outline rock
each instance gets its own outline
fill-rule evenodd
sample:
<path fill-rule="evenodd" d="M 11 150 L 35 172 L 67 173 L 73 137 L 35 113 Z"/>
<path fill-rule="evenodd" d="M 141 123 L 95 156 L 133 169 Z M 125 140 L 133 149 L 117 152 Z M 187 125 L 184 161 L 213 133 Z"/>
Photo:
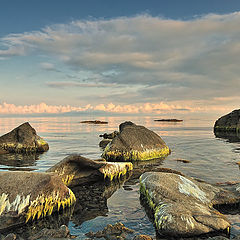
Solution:
<path fill-rule="evenodd" d="M 132 239 L 135 240 L 153 240 L 152 237 L 151 237 L 147 235 L 140 235 L 136 236 Z"/>
<path fill-rule="evenodd" d="M 83 157 L 79 155 L 70 155 L 46 171 L 49 172 L 54 172 L 58 174 L 62 179 L 64 183 L 68 186 L 74 186 L 85 183 L 94 182 L 101 180 L 103 181 L 106 178 L 113 180 L 113 178 L 116 178 L 126 174 L 133 169 L 133 165 L 129 162 L 125 163 L 107 163 L 104 159 L 94 160 L 88 159 Z"/>
<path fill-rule="evenodd" d="M 50 215 L 54 212 L 66 207 L 70 207 L 76 200 L 74 195 L 70 189 L 69 189 L 63 184 L 61 179 L 55 174 L 49 173 L 45 173 L 17 171 L 12 172 L 8 171 L 9 172 L 0 172 L 0 231 L 9 229 L 19 225 L 23 225 L 28 222 L 45 217 L 46 215 Z"/>
<path fill-rule="evenodd" d="M 157 134 L 150 130 L 142 126 L 136 125 L 131 122 L 125 122 L 119 125 L 120 133 L 112 141 L 112 142 L 108 144 L 103 153 L 102 157 L 108 161 L 128 161 L 145 160 L 149 160 L 153 159 L 166 157 L 170 152 L 169 148 L 168 148 L 163 140 Z"/>
<path fill-rule="evenodd" d="M 13 240 L 17 239 L 17 236 L 15 234 L 11 233 L 7 235 L 3 240 Z"/>
<path fill-rule="evenodd" d="M 63 225 L 58 229 L 51 229 L 45 228 L 43 229 L 38 233 L 28 238 L 28 240 L 48 239 L 50 240 L 51 239 L 66 238 L 70 237 L 70 232 L 67 226 Z"/>
<path fill-rule="evenodd" d="M 27 122 L 14 129 L 10 132 L 0 137 L 0 154 L 11 153 L 27 153 L 44 152 L 48 150 L 49 148 L 48 143 L 36 134 L 36 131 L 33 127 L 32 129 L 31 125 Z"/>
<path fill-rule="evenodd" d="M 111 141 L 112 140 L 106 139 L 102 139 L 104 140 L 100 141 L 99 146 L 100 147 L 104 149 Z"/>
<path fill-rule="evenodd" d="M 219 118 L 215 123 L 214 127 L 214 131 L 215 133 L 222 132 L 228 133 L 234 132 L 234 133 L 238 132 L 239 134 L 240 130 L 240 109 L 236 110 L 235 110 L 228 114 Z"/>
<path fill-rule="evenodd" d="M 105 133 L 98 136 L 100 137 L 103 137 L 105 139 L 112 139 L 116 137 L 119 133 L 118 131 L 115 131 L 109 134 Z"/>
<path fill-rule="evenodd" d="M 213 208 L 214 207 L 224 204 L 240 203 L 240 195 L 206 183 L 197 181 L 191 178 L 172 173 L 156 172 L 148 173 L 144 173 L 140 178 L 140 190 L 142 203 L 146 205 L 147 210 L 151 210 L 153 214 L 154 223 L 157 230 L 160 235 L 176 237 L 183 236 L 189 237 L 209 233 L 229 230 L 230 224 L 226 217 Z"/>
<path fill-rule="evenodd" d="M 184 120 L 176 119 L 157 119 L 153 121 L 162 122 L 181 122 Z"/>
<path fill-rule="evenodd" d="M 109 224 L 101 231 L 95 232 L 97 233 L 90 232 L 86 234 L 85 235 L 91 239 L 101 238 L 109 240 L 124 239 L 126 239 L 126 234 L 130 234 L 134 233 L 134 230 L 130 229 L 126 227 L 121 223 L 120 222 L 113 225 Z"/>
<path fill-rule="evenodd" d="M 240 240 L 240 235 L 236 235 L 238 236 L 236 236 L 231 240 Z"/>
<path fill-rule="evenodd" d="M 91 121 L 87 121 L 89 120 L 85 121 L 81 121 L 80 123 L 84 123 L 93 124 L 108 124 L 108 122 L 104 121 L 97 120 Z"/>

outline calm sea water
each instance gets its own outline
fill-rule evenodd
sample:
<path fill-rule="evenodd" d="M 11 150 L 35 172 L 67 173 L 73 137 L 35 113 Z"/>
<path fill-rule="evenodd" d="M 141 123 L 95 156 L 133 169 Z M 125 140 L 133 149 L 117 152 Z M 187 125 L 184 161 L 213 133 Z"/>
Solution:
<path fill-rule="evenodd" d="M 78 123 L 84 120 L 95 120 L 91 117 L 56 117 L 52 118 L 48 117 L 34 118 L 0 118 L 0 135 L 4 134 L 27 120 L 36 129 L 38 134 L 46 140 L 50 146 L 50 150 L 43 154 L 37 156 L 7 155 L 0 157 L 0 167 L 2 171 L 15 170 L 44 171 L 58 162 L 68 155 L 76 153 L 92 159 L 96 159 L 100 157 L 102 151 L 98 146 L 100 139 L 98 135 L 107 132 L 111 132 L 118 129 L 118 125 L 123 121 L 130 120 L 134 122 L 145 126 L 159 134 L 171 149 L 173 153 L 162 162 L 162 167 L 171 168 L 182 172 L 187 175 L 213 183 L 232 181 L 239 181 L 239 167 L 236 163 L 240 161 L 240 142 L 236 141 L 232 142 L 225 139 L 215 137 L 212 130 L 214 122 L 209 120 L 202 121 L 195 119 L 191 119 L 178 123 L 154 122 L 154 118 L 150 117 L 97 117 L 98 120 L 108 121 L 109 125 L 91 125 Z M 78 239 L 85 239 L 85 233 L 100 230 L 109 223 L 113 224 L 120 221 L 137 232 L 144 234 L 155 235 L 155 231 L 144 210 L 139 201 L 139 187 L 138 183 L 133 183 L 133 185 L 121 186 L 108 198 L 105 209 L 100 214 L 98 211 L 82 220 L 73 219 L 68 222 L 71 233 L 78 236 Z M 227 215 L 234 225 L 231 231 L 231 237 L 240 233 L 240 213 L 233 215 Z M 189 163 L 183 163 L 175 159 L 182 159 L 189 160 Z"/>

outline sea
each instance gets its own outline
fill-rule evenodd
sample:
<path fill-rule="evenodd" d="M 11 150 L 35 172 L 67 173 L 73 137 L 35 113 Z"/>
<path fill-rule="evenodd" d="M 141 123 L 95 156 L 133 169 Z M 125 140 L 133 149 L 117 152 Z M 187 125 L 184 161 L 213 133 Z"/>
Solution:
<path fill-rule="evenodd" d="M 48 152 L 38 155 L 31 156 L 27 155 L 4 155 L 0 156 L 0 171 L 14 170 L 25 171 L 38 171 L 43 172 L 60 161 L 67 156 L 71 154 L 80 154 L 85 157 L 92 159 L 97 159 L 101 157 L 102 150 L 99 146 L 100 139 L 99 135 L 105 133 L 110 133 L 118 129 L 119 124 L 125 121 L 131 121 L 137 124 L 142 125 L 152 130 L 162 137 L 171 150 L 171 155 L 158 163 L 164 168 L 170 168 L 181 172 L 186 175 L 214 184 L 228 182 L 235 182 L 239 181 L 240 170 L 238 163 L 240 160 L 240 138 L 224 138 L 216 137 L 213 132 L 214 121 L 210 119 L 183 119 L 183 122 L 157 122 L 153 120 L 157 117 L 147 116 L 117 116 L 105 117 L 83 116 L 62 116 L 58 117 L 24 117 L 10 118 L 6 117 L 0 118 L 0 135 L 4 134 L 23 123 L 28 122 L 35 128 L 39 136 L 43 137 L 49 144 L 50 148 Z M 94 211 L 94 207 L 89 207 L 85 204 L 86 211 L 82 211 L 84 216 L 78 215 L 67 220 L 66 224 L 68 225 L 71 234 L 76 236 L 76 239 L 86 239 L 85 234 L 91 231 L 95 232 L 102 229 L 108 224 L 114 224 L 119 222 L 141 234 L 148 234 L 155 238 L 156 234 L 153 225 L 139 199 L 139 183 L 137 181 L 126 184 L 120 184 L 116 187 L 111 192 L 102 203 L 105 206 L 100 210 Z M 240 211 L 239 209 L 233 213 L 227 213 L 228 218 L 232 224 L 230 235 L 231 238 L 240 234 Z M 97 125 L 79 123 L 85 120 L 95 120 L 108 121 L 108 124 Z M 83 190 L 81 190 L 83 195 L 85 195 Z"/>

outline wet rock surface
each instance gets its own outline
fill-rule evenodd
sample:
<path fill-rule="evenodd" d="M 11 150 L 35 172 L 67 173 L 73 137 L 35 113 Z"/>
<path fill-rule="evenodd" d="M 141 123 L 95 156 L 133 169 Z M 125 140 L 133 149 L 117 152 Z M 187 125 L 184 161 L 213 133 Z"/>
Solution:
<path fill-rule="evenodd" d="M 229 229 L 230 224 L 226 217 L 216 210 L 213 207 L 225 204 L 239 203 L 240 199 L 239 194 L 230 192 L 221 188 L 213 186 L 209 184 L 197 181 L 191 178 L 172 173 L 160 173 L 153 172 L 151 173 L 145 173 L 140 177 L 141 193 L 141 198 L 142 202 L 153 219 L 156 228 L 159 234 L 165 236 L 179 237 L 196 236 L 212 232 L 220 232 Z"/>
<path fill-rule="evenodd" d="M 230 113 L 219 118 L 215 123 L 214 128 L 214 132 L 221 132 L 225 133 L 238 132 L 239 134 L 240 130 L 240 109 L 236 110 L 235 110 Z"/>
<path fill-rule="evenodd" d="M 131 171 L 133 167 L 132 163 L 108 163 L 103 159 L 93 160 L 83 157 L 79 155 L 70 155 L 57 164 L 50 168 L 47 172 L 53 172 L 58 174 L 62 179 L 65 184 L 71 187 L 82 184 L 91 182 L 102 181 L 107 178 L 108 179 L 113 180 L 114 178 L 118 178 L 130 171 Z"/>
<path fill-rule="evenodd" d="M 137 125 L 131 122 L 125 122 L 120 124 L 119 128 L 120 132 L 112 141 L 112 142 L 108 144 L 104 151 L 102 155 L 103 158 L 109 161 L 129 161 L 148 160 L 165 157 L 170 154 L 170 150 L 162 139 L 157 134 L 150 130 L 142 126 Z"/>
<path fill-rule="evenodd" d="M 48 144 L 44 139 L 40 137 L 36 134 L 36 130 L 33 128 L 31 126 L 28 122 L 26 122 L 14 129 L 10 132 L 0 137 L 0 154 L 13 153 L 26 153 L 43 152 L 47 151 L 49 148 Z"/>
<path fill-rule="evenodd" d="M 17 171 L 13 172 L 7 171 L 9 172 L 0 172 L 0 231 L 5 231 L 14 227 L 26 224 L 45 217 L 52 214 L 54 212 L 66 207 L 70 207 L 75 201 L 75 197 L 71 190 L 66 187 L 58 176 L 54 174 L 44 173 Z"/>

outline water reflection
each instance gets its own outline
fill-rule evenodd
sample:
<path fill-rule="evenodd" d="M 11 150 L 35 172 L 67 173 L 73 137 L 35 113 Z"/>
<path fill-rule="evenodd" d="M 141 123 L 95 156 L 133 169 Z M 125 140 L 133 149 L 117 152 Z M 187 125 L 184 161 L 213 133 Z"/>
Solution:
<path fill-rule="evenodd" d="M 232 143 L 239 142 L 240 142 L 240 132 L 227 132 L 229 133 L 223 132 L 214 132 L 216 138 L 222 138 L 228 140 L 228 142 Z"/>
<path fill-rule="evenodd" d="M 12 228 L 6 231 L 0 232 L 4 235 L 6 235 L 10 233 L 13 233 L 20 237 L 24 239 L 28 239 L 29 237 L 34 235 L 41 231 L 41 230 L 45 228 L 52 229 L 59 229 L 62 225 L 66 225 L 67 226 L 70 220 L 74 207 L 74 206 L 71 208 L 66 208 L 58 213 L 58 212 L 55 213 L 42 219 L 37 220 L 24 225 L 24 226 Z"/>
<path fill-rule="evenodd" d="M 81 185 L 77 186 L 72 189 L 77 199 L 72 217 L 71 219 L 75 226 L 80 226 L 84 222 L 95 218 L 99 216 L 105 216 L 108 212 L 107 199 L 111 197 L 124 183 L 131 175 L 127 175 L 122 177 L 118 180 L 94 183 L 86 185 Z"/>
<path fill-rule="evenodd" d="M 4 169 L 16 170 L 17 169 L 24 168 L 24 170 L 34 170 L 31 168 L 27 168 L 29 167 L 36 166 L 36 161 L 40 159 L 39 158 L 40 154 L 32 153 L 34 154 L 16 154 L 10 153 L 8 154 L 4 154 L 0 155 L 0 165 L 2 165 L 3 170 Z M 4 166 L 7 166 L 12 168 L 7 168 L 3 167 Z"/>

